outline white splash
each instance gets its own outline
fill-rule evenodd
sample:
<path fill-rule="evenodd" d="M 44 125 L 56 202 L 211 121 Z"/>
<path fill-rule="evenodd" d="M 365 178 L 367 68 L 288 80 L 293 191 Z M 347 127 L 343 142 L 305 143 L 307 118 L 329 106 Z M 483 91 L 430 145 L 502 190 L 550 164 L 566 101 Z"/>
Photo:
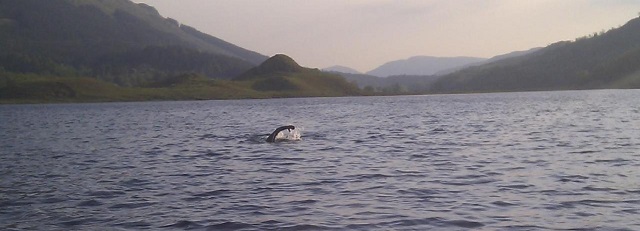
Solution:
<path fill-rule="evenodd" d="M 301 140 L 301 136 L 300 129 L 296 129 L 288 131 L 283 131 L 277 134 L 276 138 L 278 140 L 293 141 L 297 141 Z"/>

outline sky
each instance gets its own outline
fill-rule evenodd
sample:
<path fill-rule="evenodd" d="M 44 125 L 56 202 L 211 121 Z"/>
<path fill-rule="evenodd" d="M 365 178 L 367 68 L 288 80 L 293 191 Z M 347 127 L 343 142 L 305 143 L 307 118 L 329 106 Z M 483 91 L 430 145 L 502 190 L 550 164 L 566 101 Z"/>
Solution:
<path fill-rule="evenodd" d="M 363 72 L 369 71 L 387 62 L 417 56 L 431 56 L 450 57 L 463 56 L 489 58 L 497 55 L 549 45 L 556 42 L 569 40 L 618 27 L 640 15 L 640 0 L 132 0 L 155 7 L 162 15 L 239 46 L 266 55 L 287 54 L 306 67 L 323 68 L 335 65 L 347 66 Z"/>

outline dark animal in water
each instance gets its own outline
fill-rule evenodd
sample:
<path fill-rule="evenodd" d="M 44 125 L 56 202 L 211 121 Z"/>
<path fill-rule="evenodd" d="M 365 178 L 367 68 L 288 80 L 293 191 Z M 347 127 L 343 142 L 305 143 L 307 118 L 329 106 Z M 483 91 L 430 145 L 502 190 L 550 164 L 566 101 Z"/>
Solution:
<path fill-rule="evenodd" d="M 276 129 L 275 130 L 274 132 L 269 135 L 266 141 L 270 143 L 275 142 L 276 142 L 276 138 L 278 134 L 282 131 L 286 129 L 287 130 L 290 132 L 291 130 L 295 130 L 295 128 L 293 125 L 290 125 L 286 126 L 282 126 Z"/>

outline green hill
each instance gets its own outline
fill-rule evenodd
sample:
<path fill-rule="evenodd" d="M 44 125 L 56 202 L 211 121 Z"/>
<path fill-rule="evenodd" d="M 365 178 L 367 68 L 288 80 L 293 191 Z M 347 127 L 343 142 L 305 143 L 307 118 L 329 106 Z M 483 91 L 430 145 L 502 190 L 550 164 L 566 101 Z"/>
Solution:
<path fill-rule="evenodd" d="M 630 21 L 621 27 L 571 41 L 559 42 L 527 55 L 506 59 L 483 65 L 469 68 L 444 76 L 435 83 L 429 92 L 435 93 L 450 92 L 477 92 L 510 91 L 551 90 L 586 89 L 613 88 L 640 88 L 640 17 Z"/>
<path fill-rule="evenodd" d="M 258 66 L 250 69 L 241 75 L 235 78 L 237 80 L 245 80 L 249 79 L 270 77 L 290 74 L 293 73 L 299 73 L 311 71 L 311 69 L 306 69 L 302 67 L 294 60 L 288 56 L 283 54 L 277 54 L 272 57 L 268 59 Z"/>
<path fill-rule="evenodd" d="M 336 96 L 359 95 L 360 91 L 357 86 L 348 82 L 342 77 L 338 75 L 323 72 L 317 69 L 303 68 L 291 58 L 282 54 L 278 54 L 268 59 L 260 65 L 251 69 L 233 80 L 247 84 L 254 90 L 262 92 L 269 92 L 282 97 L 305 96 Z"/>
<path fill-rule="evenodd" d="M 31 73 L 58 76 L 89 76 L 124 85 L 137 85 L 185 73 L 198 73 L 211 78 L 231 78 L 264 61 L 267 57 L 239 47 L 181 24 L 172 19 L 162 17 L 154 8 L 144 4 L 136 4 L 127 0 L 3 0 L 0 3 L 0 68 L 6 71 L 16 73 Z"/>
<path fill-rule="evenodd" d="M 117 101 L 180 100 L 240 99 L 251 98 L 304 97 L 337 96 L 344 96 L 361 95 L 360 90 L 354 85 L 347 82 L 340 76 L 323 73 L 318 70 L 301 67 L 290 58 L 283 55 L 278 55 L 253 68 L 234 80 L 212 79 L 200 74 L 178 74 L 156 81 L 133 87 L 123 87 L 116 84 L 93 78 L 81 77 L 65 77 L 37 74 L 24 74 L 10 73 L 0 70 L 0 103 L 40 103 L 63 102 L 94 102 Z"/>

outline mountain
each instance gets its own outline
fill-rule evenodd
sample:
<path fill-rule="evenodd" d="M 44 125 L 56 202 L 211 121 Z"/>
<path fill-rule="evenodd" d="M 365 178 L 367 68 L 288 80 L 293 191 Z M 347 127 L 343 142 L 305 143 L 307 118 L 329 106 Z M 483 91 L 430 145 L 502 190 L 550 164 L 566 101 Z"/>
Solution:
<path fill-rule="evenodd" d="M 298 73 L 301 73 L 309 70 L 302 67 L 294 60 L 290 57 L 286 55 L 282 54 L 277 54 L 272 57 L 268 59 L 258 66 L 253 68 L 249 70 L 243 74 L 235 78 L 237 80 L 244 80 L 262 77 L 268 76 L 267 77 L 283 75 Z"/>
<path fill-rule="evenodd" d="M 251 69 L 233 79 L 237 82 L 243 82 L 250 86 L 251 89 L 262 92 L 279 92 L 278 95 L 283 97 L 290 96 L 336 96 L 359 95 L 360 91 L 356 86 L 348 82 L 342 77 L 336 74 L 326 73 L 319 70 L 302 67 L 294 60 L 289 56 L 282 54 L 278 54 L 268 59 L 258 66 Z"/>
<path fill-rule="evenodd" d="M 532 53 L 542 48 L 538 47 L 535 47 L 537 48 L 532 48 L 527 50 L 521 51 L 515 51 L 500 55 L 495 56 L 491 58 L 479 62 L 471 63 L 470 63 L 466 65 L 455 67 L 450 69 L 442 70 L 434 74 L 439 76 L 444 75 L 450 74 L 452 73 L 469 67 L 482 65 L 486 64 L 509 58 L 521 56 Z"/>
<path fill-rule="evenodd" d="M 377 68 L 366 73 L 367 74 L 382 77 L 397 75 L 433 75 L 440 71 L 462 66 L 486 60 L 484 58 L 466 57 L 443 57 L 421 56 L 416 56 L 405 60 L 392 61 L 384 64 Z"/>
<path fill-rule="evenodd" d="M 541 47 L 537 47 L 526 50 L 520 51 L 515 51 L 500 55 L 495 56 L 480 63 L 484 64 L 499 61 L 505 59 L 517 57 L 522 56 L 529 54 L 530 54 L 539 50 L 543 48 Z"/>
<path fill-rule="evenodd" d="M 526 55 L 508 58 L 483 65 L 472 67 L 444 76 L 433 85 L 430 92 L 434 93 L 451 92 L 478 92 L 511 91 L 554 90 L 585 89 L 618 88 L 640 88 L 640 18 L 635 18 L 618 28 L 569 41 L 558 42 Z"/>
<path fill-rule="evenodd" d="M 366 88 L 375 92 L 400 93 L 423 93 L 428 91 L 436 81 L 440 79 L 440 76 L 452 73 L 469 67 L 481 65 L 509 58 L 521 56 L 535 52 L 542 48 L 533 48 L 528 50 L 511 52 L 506 54 L 494 56 L 495 57 L 478 62 L 471 63 L 461 66 L 440 71 L 433 75 L 399 75 L 384 77 L 380 77 L 363 74 L 354 74 L 339 72 L 333 72 L 342 76 L 350 82 L 356 83 L 361 88 Z"/>
<path fill-rule="evenodd" d="M 323 68 L 322 71 L 329 72 L 336 72 L 352 74 L 360 74 L 362 73 L 352 68 L 347 67 L 338 65 L 334 65 L 336 66 L 326 67 L 328 68 Z"/>
<path fill-rule="evenodd" d="M 211 78 L 231 78 L 264 61 L 267 57 L 242 48 L 179 23 L 175 20 L 162 17 L 154 8 L 144 4 L 136 4 L 128 0 L 0 0 L 0 67 L 6 71 L 20 73 L 51 74 L 58 76 L 80 75 L 94 77 L 113 82 L 120 82 L 124 85 L 133 85 L 177 75 L 181 73 L 199 73 Z"/>

